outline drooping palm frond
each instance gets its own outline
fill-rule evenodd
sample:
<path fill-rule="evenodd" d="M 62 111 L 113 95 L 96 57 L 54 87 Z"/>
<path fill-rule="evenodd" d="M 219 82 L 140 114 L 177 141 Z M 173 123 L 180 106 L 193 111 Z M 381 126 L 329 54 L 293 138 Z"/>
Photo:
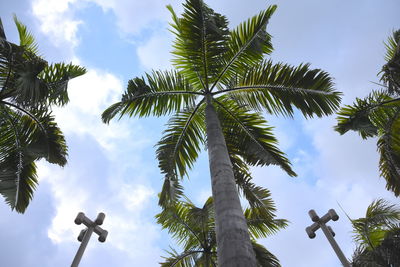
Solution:
<path fill-rule="evenodd" d="M 307 117 L 311 117 L 315 115 L 319 117 L 332 114 L 339 106 L 341 93 L 334 91 L 332 80 L 326 72 L 318 69 L 310 69 L 308 64 L 293 67 L 289 65 L 279 63 L 274 65 L 271 61 L 263 61 L 262 63 L 246 68 L 246 72 L 242 76 L 238 76 L 231 80 L 228 88 L 215 92 L 214 95 L 225 93 L 227 94 L 241 105 L 246 106 L 250 109 L 261 111 L 264 110 L 272 114 L 281 114 L 287 116 L 293 116 L 293 107 L 297 108 Z"/>
<path fill-rule="evenodd" d="M 51 115 L 43 111 L 38 110 L 33 114 L 28 115 L 18 111 L 14 111 L 8 107 L 0 106 L 0 127 L 2 135 L 0 139 L 0 169 L 1 175 L 0 182 L 1 186 L 0 193 L 6 198 L 6 202 L 14 209 L 19 212 L 24 212 L 32 197 L 37 182 L 36 177 L 36 168 L 34 161 L 44 158 L 49 162 L 64 166 L 66 162 L 67 148 L 64 137 Z M 13 186 L 9 186 L 11 181 L 13 181 Z"/>
<path fill-rule="evenodd" d="M 48 65 L 38 74 L 39 78 L 45 82 L 48 88 L 49 92 L 47 97 L 47 101 L 51 104 L 55 104 L 61 106 L 65 105 L 69 102 L 68 91 L 67 93 L 68 82 L 72 79 L 80 76 L 86 73 L 86 69 L 85 68 L 71 63 L 67 64 L 63 63 L 56 63 L 54 64 Z"/>
<path fill-rule="evenodd" d="M 381 176 L 386 180 L 386 189 L 392 191 L 396 196 L 400 196 L 400 128 L 400 108 L 395 112 L 385 112 L 386 116 L 383 115 L 379 116 L 380 128 L 379 126 L 380 131 L 379 138 L 377 144 L 378 150 L 380 155 L 379 166 Z M 378 117 L 374 120 L 377 121 Z"/>
<path fill-rule="evenodd" d="M 395 112 L 400 106 L 400 100 L 394 99 L 386 94 L 384 91 L 373 91 L 366 97 L 362 99 L 356 98 L 355 102 L 351 105 L 347 105 L 339 111 L 337 119 L 338 123 L 334 128 L 339 134 L 344 134 L 350 130 L 357 131 L 363 139 L 370 137 L 376 136 L 378 132 L 380 116 L 386 114 Z"/>
<path fill-rule="evenodd" d="M 24 212 L 33 196 L 34 190 L 37 184 L 37 178 L 35 161 L 43 158 L 49 162 L 64 166 L 67 160 L 67 148 L 64 137 L 51 114 L 51 104 L 57 104 L 62 105 L 68 102 L 67 83 L 71 79 L 82 75 L 87 71 L 83 68 L 72 64 L 67 65 L 62 63 L 49 66 L 47 62 L 37 55 L 38 48 L 33 36 L 21 22 L 14 16 L 15 21 L 20 37 L 20 46 L 6 41 L 4 31 L 1 35 L 0 46 L 0 174 L 0 194 L 4 196 L 7 203 L 18 212 Z"/>
<path fill-rule="evenodd" d="M 171 175 L 176 173 L 178 175 L 182 176 L 186 174 L 187 170 L 191 168 L 194 162 L 197 158 L 200 150 L 200 145 L 204 143 L 204 127 L 202 122 L 204 121 L 204 108 L 201 102 L 195 106 L 176 113 L 168 122 L 168 128 L 165 130 L 164 135 L 157 145 L 157 156 L 162 173 Z"/>
<path fill-rule="evenodd" d="M 290 165 L 289 161 L 277 147 L 277 141 L 272 132 L 272 128 L 267 126 L 265 121 L 260 114 L 251 111 L 245 107 L 241 107 L 236 104 L 236 102 L 223 97 L 219 99 L 214 100 L 217 105 L 217 112 L 220 119 L 229 153 L 240 156 L 249 164 L 253 166 L 277 165 L 287 172 L 291 176 L 296 176 Z"/>
<path fill-rule="evenodd" d="M 39 52 L 38 45 L 33 35 L 29 31 L 25 25 L 20 21 L 18 19 L 14 13 L 13 19 L 14 18 L 15 25 L 16 24 L 19 35 L 20 45 L 23 49 L 33 54 L 38 54 Z"/>
<path fill-rule="evenodd" d="M 259 267 L 279 267 L 281 266 L 278 259 L 262 245 L 257 243 L 254 241 L 252 241 L 253 249 L 254 250 L 257 261 Z"/>

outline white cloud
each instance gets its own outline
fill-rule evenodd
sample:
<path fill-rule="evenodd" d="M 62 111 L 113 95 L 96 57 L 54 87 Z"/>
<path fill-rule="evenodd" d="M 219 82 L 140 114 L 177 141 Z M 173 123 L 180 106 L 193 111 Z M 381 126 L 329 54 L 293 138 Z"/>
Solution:
<path fill-rule="evenodd" d="M 40 28 L 43 32 L 51 37 L 50 40 L 57 46 L 64 46 L 66 42 L 74 47 L 78 45 L 78 39 L 76 34 L 79 26 L 82 22 L 81 20 L 74 18 L 73 11 L 69 8 L 77 2 L 76 0 L 34 0 L 32 3 L 32 11 L 34 16 L 39 20 L 40 24 Z"/>
<path fill-rule="evenodd" d="M 171 68 L 171 55 L 170 50 L 171 52 L 172 36 L 167 31 L 163 31 L 159 34 L 153 34 L 148 41 L 137 47 L 137 54 L 141 63 L 144 67 L 144 68 L 148 70 L 153 69 L 158 69 L 162 70 Z"/>

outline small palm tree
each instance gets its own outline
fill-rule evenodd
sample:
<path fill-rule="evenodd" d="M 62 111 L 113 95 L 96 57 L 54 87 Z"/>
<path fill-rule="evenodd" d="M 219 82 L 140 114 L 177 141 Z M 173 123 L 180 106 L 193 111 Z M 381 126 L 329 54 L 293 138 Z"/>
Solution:
<path fill-rule="evenodd" d="M 272 51 L 270 36 L 266 31 L 266 26 L 277 6 L 272 6 L 230 31 L 225 17 L 215 12 L 200 0 L 186 0 L 182 17 L 178 17 L 169 5 L 173 21 L 171 25 L 175 36 L 173 55 L 174 71 L 155 71 L 129 81 L 127 89 L 121 100 L 105 110 L 102 116 L 104 122 L 108 122 L 117 115 L 123 115 L 144 117 L 152 115 L 159 116 L 174 114 L 168 123 L 168 127 L 158 145 L 157 154 L 160 168 L 165 177 L 161 199 L 161 203 L 164 207 L 176 200 L 183 193 L 178 179 L 184 176 L 193 165 L 198 156 L 202 145 L 206 144 L 209 156 L 212 190 L 214 200 L 219 266 L 257 266 L 235 183 L 235 172 L 241 172 L 240 166 L 263 166 L 271 164 L 277 164 L 290 175 L 295 176 L 289 162 L 276 146 L 276 140 L 261 113 L 263 111 L 273 114 L 293 115 L 293 107 L 297 108 L 307 117 L 328 115 L 336 110 L 340 101 L 339 93 L 334 91 L 331 79 L 327 73 L 317 69 L 310 69 L 308 64 L 295 67 L 280 63 L 276 64 L 263 58 Z"/>
<path fill-rule="evenodd" d="M 169 257 L 164 257 L 165 261 L 160 265 L 164 267 L 192 267 L 196 266 L 209 267 L 217 267 L 217 253 L 214 215 L 213 201 L 211 196 L 206 202 L 202 208 L 198 208 L 193 203 L 188 200 L 169 206 L 156 216 L 158 223 L 162 225 L 163 229 L 167 229 L 173 236 L 179 244 L 183 246 L 184 251 L 180 253 L 173 249 L 169 252 Z M 261 212 L 256 208 L 250 208 L 246 209 L 244 214 L 248 224 L 253 248 L 257 261 L 257 266 L 270 267 L 276 267 L 280 266 L 278 259 L 263 246 L 257 243 L 255 239 L 268 236 L 287 226 L 287 221 L 282 219 L 276 219 L 274 214 L 276 210 L 270 197 L 262 199 L 271 203 L 267 208 L 269 215 L 265 217 L 265 211 Z M 269 194 L 269 191 L 264 189 Z"/>
<path fill-rule="evenodd" d="M 391 267 L 400 266 L 400 209 L 394 205 L 392 205 L 382 199 L 378 199 L 371 204 L 367 209 L 366 216 L 355 220 L 351 220 L 353 227 L 354 239 L 357 243 L 357 247 L 353 256 L 352 266 L 357 267 Z"/>
<path fill-rule="evenodd" d="M 387 62 L 383 67 L 381 73 L 381 80 L 384 88 L 378 91 L 373 91 L 370 95 L 363 99 L 357 98 L 353 105 L 348 105 L 342 108 L 337 119 L 338 123 L 335 128 L 341 135 L 351 130 L 357 131 L 364 140 L 370 137 L 378 137 L 377 145 L 380 156 L 379 166 L 380 170 L 380 174 L 386 181 L 386 188 L 391 191 L 398 197 L 400 194 L 400 97 L 400 30 L 397 30 L 388 40 L 386 46 L 387 50 L 385 58 Z"/>
<path fill-rule="evenodd" d="M 51 113 L 51 105 L 57 105 L 62 106 L 68 102 L 67 85 L 69 80 L 82 75 L 86 72 L 84 68 L 70 64 L 59 63 L 50 65 L 38 55 L 38 47 L 33 36 L 21 22 L 14 15 L 14 20 L 19 33 L 20 44 L 16 45 L 7 41 L 2 24 L 0 19 L 0 150 L 0 194 L 4 196 L 6 202 L 18 212 L 23 213 L 26 209 L 33 196 L 33 192 L 37 183 L 37 175 L 35 161 L 43 158 L 50 162 L 62 166 L 66 165 L 67 148 L 63 134 L 57 125 Z"/>

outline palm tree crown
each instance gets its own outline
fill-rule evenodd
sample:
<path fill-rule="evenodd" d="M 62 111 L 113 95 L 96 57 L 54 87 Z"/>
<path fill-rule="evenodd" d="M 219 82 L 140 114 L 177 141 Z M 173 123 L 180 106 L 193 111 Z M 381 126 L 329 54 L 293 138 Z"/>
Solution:
<path fill-rule="evenodd" d="M 62 166 L 66 165 L 67 147 L 64 138 L 51 113 L 51 105 L 57 105 L 62 106 L 68 102 L 67 85 L 69 80 L 82 75 L 86 72 L 84 68 L 70 64 L 58 63 L 50 65 L 38 55 L 38 47 L 33 36 L 18 19 L 14 17 L 15 23 L 19 32 L 20 44 L 18 45 L 8 42 L 0 19 L 0 156 L 0 194 L 4 196 L 7 203 L 18 212 L 24 212 L 33 196 L 33 192 L 37 183 L 37 178 L 35 161 L 43 158 L 50 162 Z"/>

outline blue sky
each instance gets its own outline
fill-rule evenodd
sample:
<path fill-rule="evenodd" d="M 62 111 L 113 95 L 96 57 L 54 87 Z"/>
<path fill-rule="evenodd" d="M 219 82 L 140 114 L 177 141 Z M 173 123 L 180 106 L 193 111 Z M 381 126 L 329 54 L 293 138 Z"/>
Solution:
<path fill-rule="evenodd" d="M 120 97 L 128 80 L 149 70 L 170 68 L 170 50 L 172 37 L 168 30 L 169 15 L 165 5 L 171 3 L 178 12 L 182 10 L 180 1 L 84 0 L 8 0 L 0 2 L 0 13 L 8 39 L 17 41 L 17 34 L 12 19 L 13 12 L 27 25 L 37 38 L 41 52 L 49 62 L 72 61 L 86 67 L 89 71 L 86 75 L 71 82 L 69 89 L 71 101 L 67 107 L 53 110 L 69 144 L 69 164 L 63 168 L 39 162 L 40 183 L 30 206 L 24 215 L 15 214 L 0 200 L 0 247 L 1 267 L 69 266 L 79 245 L 76 238 L 81 228 L 72 222 L 79 210 L 94 218 L 100 210 L 106 213 L 104 228 L 109 231 L 108 240 L 103 244 L 92 238 L 80 266 L 157 266 L 169 245 L 175 246 L 165 231 L 161 231 L 153 217 L 159 210 L 157 206 L 157 194 L 160 190 L 162 177 L 157 168 L 154 145 L 160 137 L 167 118 L 126 118 L 104 126 L 100 119 L 101 112 Z M 350 257 L 354 248 L 351 238 L 351 225 L 338 206 L 338 202 L 353 219 L 362 216 L 367 205 L 374 199 L 381 197 L 399 203 L 384 187 L 384 181 L 378 175 L 378 156 L 376 150 L 376 140 L 362 141 L 355 133 L 340 136 L 332 130 L 335 121 L 334 117 L 308 120 L 296 115 L 294 120 L 270 116 L 266 118 L 274 128 L 281 147 L 288 155 L 300 177 L 290 178 L 277 167 L 254 168 L 253 177 L 258 184 L 270 189 L 277 206 L 279 216 L 292 222 L 287 229 L 260 242 L 277 255 L 283 266 L 294 267 L 339 266 L 339 262 L 320 231 L 314 240 L 308 239 L 304 230 L 311 222 L 306 212 L 312 208 L 321 214 L 334 207 L 342 218 L 331 224 L 346 256 Z M 400 28 L 398 17 L 400 2 L 396 0 L 321 1 L 317 0 L 289 1 L 233 0 L 207 1 L 214 10 L 227 16 L 233 27 L 271 4 L 278 4 L 278 9 L 268 25 L 275 50 L 271 56 L 273 60 L 296 64 L 311 62 L 312 66 L 326 70 L 335 78 L 336 88 L 344 93 L 343 104 L 350 104 L 356 96 L 364 96 L 375 87 L 370 81 L 377 81 L 376 75 L 383 63 L 384 49 L 383 42 L 392 30 Z M 200 158 L 184 187 L 193 201 L 199 205 L 210 195 L 209 174 L 205 153 Z"/>

